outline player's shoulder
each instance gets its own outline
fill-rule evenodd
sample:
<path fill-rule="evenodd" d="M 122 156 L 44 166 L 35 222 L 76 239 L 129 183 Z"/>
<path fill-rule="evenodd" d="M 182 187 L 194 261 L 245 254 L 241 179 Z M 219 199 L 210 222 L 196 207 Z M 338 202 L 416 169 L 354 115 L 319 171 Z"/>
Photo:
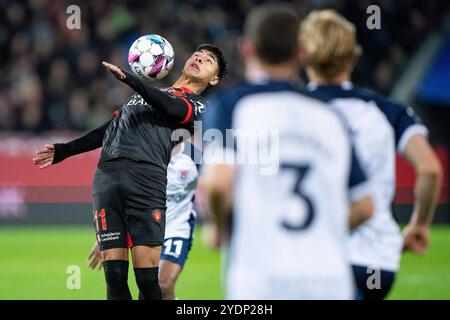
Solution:
<path fill-rule="evenodd" d="M 371 91 L 371 90 L 359 87 L 354 87 L 360 97 L 366 101 L 375 105 L 385 116 L 391 125 L 395 127 L 400 123 L 407 123 L 412 124 L 417 122 L 419 123 L 421 122 L 411 107 L 395 101 L 378 93 Z"/>
<path fill-rule="evenodd" d="M 209 107 L 208 102 L 203 96 L 196 94 L 191 91 L 186 89 L 187 88 L 181 88 L 183 91 L 185 97 L 189 102 L 192 105 L 195 117 L 199 116 L 204 113 L 206 112 Z"/>
<path fill-rule="evenodd" d="M 215 90 L 208 95 L 207 98 L 212 108 L 223 108 L 229 111 L 233 108 L 237 101 L 252 91 L 252 86 L 245 81 L 240 81 L 229 85 L 226 87 Z"/>
<path fill-rule="evenodd" d="M 185 87 L 170 87 L 162 89 L 162 90 L 173 96 L 181 98 L 185 100 L 188 105 L 192 106 L 194 114 L 196 117 L 205 112 L 206 112 L 208 106 L 208 102 L 204 97 L 193 92 L 189 89 Z"/>
<path fill-rule="evenodd" d="M 323 94 L 329 102 L 336 99 L 357 99 L 361 101 L 375 106 L 390 119 L 398 117 L 403 112 L 407 111 L 408 113 L 412 113 L 412 109 L 400 103 L 394 101 L 376 92 L 369 89 L 354 85 L 353 83 L 347 82 L 340 85 L 318 86 L 312 85 L 308 85 L 308 91 L 315 94 Z"/>
<path fill-rule="evenodd" d="M 343 114 L 338 109 L 331 107 L 332 100 L 332 96 L 326 92 L 317 91 L 313 91 L 302 89 L 298 91 L 307 102 L 309 106 L 311 106 L 316 109 L 316 113 L 320 113 L 322 119 L 329 119 L 330 122 L 335 122 L 338 127 L 344 128 L 347 132 L 349 129 L 348 123 Z"/>
<path fill-rule="evenodd" d="M 329 107 L 330 106 L 331 96 L 325 92 L 314 91 L 310 91 L 303 89 L 298 89 L 297 92 L 303 99 L 307 101 L 311 104 L 319 108 L 323 109 L 328 113 L 332 114 L 336 114 L 335 110 Z"/>
<path fill-rule="evenodd" d="M 354 90 L 357 96 L 364 100 L 369 102 L 372 101 L 376 103 L 379 108 L 386 112 L 398 112 L 403 110 L 407 108 L 406 106 L 398 102 L 393 101 L 393 100 L 378 93 L 369 89 L 360 87 L 356 85 Z"/>
<path fill-rule="evenodd" d="M 206 101 L 206 99 L 200 95 L 197 94 L 193 92 L 189 89 L 185 87 L 166 87 L 162 88 L 157 88 L 160 90 L 172 96 L 179 97 L 187 99 L 191 101 Z"/>
<path fill-rule="evenodd" d="M 232 119 L 238 105 L 241 100 L 251 95 L 255 95 L 261 93 L 267 94 L 266 93 L 284 90 L 294 90 L 290 84 L 286 83 L 270 81 L 263 83 L 252 83 L 242 80 L 213 91 L 207 97 L 209 109 L 208 110 L 203 117 L 203 129 L 206 130 L 213 128 L 222 130 L 225 135 L 225 130 L 232 127 Z"/>
<path fill-rule="evenodd" d="M 282 91 L 288 91 L 297 92 L 298 88 L 294 85 L 290 83 L 279 81 L 270 81 L 259 83 L 253 83 L 243 80 L 218 90 L 208 96 L 208 100 L 212 107 L 221 107 L 225 109 L 231 109 L 242 99 L 251 95 L 272 93 Z"/>

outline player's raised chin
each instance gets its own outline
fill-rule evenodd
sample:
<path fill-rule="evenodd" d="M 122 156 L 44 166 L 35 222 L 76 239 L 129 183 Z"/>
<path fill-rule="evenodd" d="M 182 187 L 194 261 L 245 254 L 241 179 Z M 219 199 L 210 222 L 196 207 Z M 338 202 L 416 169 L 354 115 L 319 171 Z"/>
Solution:
<path fill-rule="evenodd" d="M 216 85 L 220 80 L 218 76 L 219 67 L 216 56 L 210 52 L 206 50 L 201 50 L 196 52 L 187 60 L 183 69 L 183 73 L 188 77 L 195 81 L 206 83 L 212 86 Z"/>

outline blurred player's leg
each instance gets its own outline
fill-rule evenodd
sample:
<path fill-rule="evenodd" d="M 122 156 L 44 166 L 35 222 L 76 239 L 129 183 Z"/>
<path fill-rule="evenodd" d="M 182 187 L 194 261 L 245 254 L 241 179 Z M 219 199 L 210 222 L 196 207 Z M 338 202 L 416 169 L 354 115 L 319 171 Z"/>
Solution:
<path fill-rule="evenodd" d="M 162 293 L 164 300 L 175 300 L 175 284 L 182 270 L 182 266 L 173 262 L 165 260 L 161 260 L 160 267 L 160 285 Z"/>
<path fill-rule="evenodd" d="M 176 298 L 175 293 L 175 285 L 186 261 L 192 245 L 193 236 L 192 238 L 195 221 L 193 214 L 191 214 L 189 221 L 185 222 L 185 223 L 189 224 L 190 232 L 189 238 L 173 237 L 165 239 L 163 250 L 161 255 L 160 272 L 159 278 L 164 300 L 173 300 Z"/>
<path fill-rule="evenodd" d="M 162 295 L 158 277 L 159 271 L 159 263 L 161 251 L 161 246 L 157 246 L 153 247 L 149 246 L 134 246 L 132 249 L 132 255 L 134 271 L 137 285 L 140 291 L 140 297 L 144 300 L 162 300 Z"/>
<path fill-rule="evenodd" d="M 130 300 L 132 299 L 130 291 L 127 283 L 128 277 L 128 270 L 129 266 L 128 257 L 128 249 L 124 248 L 115 248 L 113 249 L 109 249 L 102 251 L 103 267 L 105 275 L 105 279 L 107 284 L 107 300 Z"/>

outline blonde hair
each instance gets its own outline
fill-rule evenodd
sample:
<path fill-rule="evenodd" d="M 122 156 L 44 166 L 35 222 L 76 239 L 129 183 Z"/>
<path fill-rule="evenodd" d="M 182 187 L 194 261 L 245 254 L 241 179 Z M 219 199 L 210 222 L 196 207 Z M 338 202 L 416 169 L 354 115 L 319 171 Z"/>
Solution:
<path fill-rule="evenodd" d="M 331 78 L 344 72 L 351 72 L 357 58 L 361 53 L 361 49 L 357 43 L 356 38 L 356 30 L 354 24 L 350 22 L 333 10 L 328 9 L 326 10 L 313 10 L 300 25 L 300 41 L 307 58 L 307 64 L 320 76 Z"/>

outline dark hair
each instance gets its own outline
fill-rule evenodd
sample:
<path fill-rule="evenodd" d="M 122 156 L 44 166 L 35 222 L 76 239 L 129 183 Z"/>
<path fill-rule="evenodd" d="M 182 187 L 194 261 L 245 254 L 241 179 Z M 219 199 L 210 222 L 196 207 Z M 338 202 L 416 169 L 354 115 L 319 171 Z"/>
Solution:
<path fill-rule="evenodd" d="M 212 44 L 204 43 L 205 44 L 201 44 L 196 48 L 195 52 L 199 51 L 204 50 L 211 52 L 217 59 L 218 67 L 218 76 L 221 81 L 226 74 L 227 74 L 227 70 L 226 61 L 224 56 L 221 50 L 216 46 Z"/>
<path fill-rule="evenodd" d="M 300 18 L 295 6 L 286 2 L 272 2 L 257 7 L 250 12 L 246 19 L 244 30 L 245 36 L 252 41 L 255 48 L 256 54 L 262 61 L 271 64 L 276 64 L 284 62 L 290 59 L 293 55 L 298 44 L 298 33 Z"/>

